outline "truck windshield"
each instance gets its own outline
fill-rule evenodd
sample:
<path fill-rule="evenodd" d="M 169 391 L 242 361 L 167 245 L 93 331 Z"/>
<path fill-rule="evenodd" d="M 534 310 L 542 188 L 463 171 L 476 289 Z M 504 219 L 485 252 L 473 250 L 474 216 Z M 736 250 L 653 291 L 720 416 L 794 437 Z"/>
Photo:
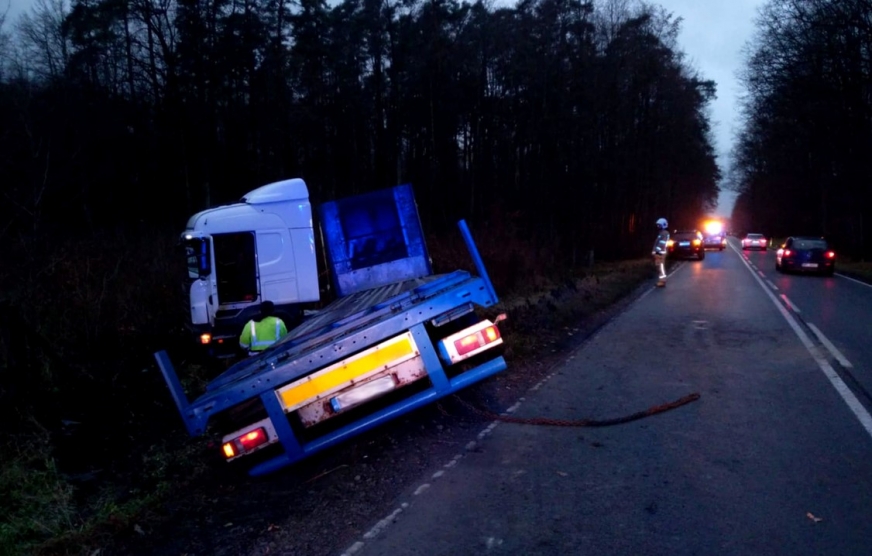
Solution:
<path fill-rule="evenodd" d="M 211 271 L 211 264 L 208 239 L 204 238 L 193 238 L 184 240 L 183 245 L 185 253 L 188 278 L 191 280 L 195 280 L 203 276 L 209 275 Z"/>

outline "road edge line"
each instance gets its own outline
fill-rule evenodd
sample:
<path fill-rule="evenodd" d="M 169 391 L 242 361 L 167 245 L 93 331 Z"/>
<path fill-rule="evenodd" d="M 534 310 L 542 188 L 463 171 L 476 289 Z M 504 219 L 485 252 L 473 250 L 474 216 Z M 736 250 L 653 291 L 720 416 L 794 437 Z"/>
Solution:
<path fill-rule="evenodd" d="M 816 348 L 808 336 L 801 328 L 795 318 L 778 300 L 772 292 L 768 289 L 763 281 L 750 267 L 747 261 L 742 260 L 749 272 L 785 319 L 833 386 L 866 431 L 872 439 L 872 416 L 863 406 L 858 399 L 829 363 Z M 731 245 L 731 249 L 737 252 L 736 248 Z"/>
<path fill-rule="evenodd" d="M 819 340 L 842 366 L 846 368 L 853 368 L 853 366 L 850 362 L 822 332 L 813 324 L 809 322 L 805 322 Z"/>

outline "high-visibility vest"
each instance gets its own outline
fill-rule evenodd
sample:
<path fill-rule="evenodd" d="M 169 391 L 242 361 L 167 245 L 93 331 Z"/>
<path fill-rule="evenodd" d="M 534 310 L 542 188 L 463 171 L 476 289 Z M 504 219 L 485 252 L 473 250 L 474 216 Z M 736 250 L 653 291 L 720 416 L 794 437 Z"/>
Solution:
<path fill-rule="evenodd" d="M 240 338 L 240 346 L 252 352 L 262 351 L 283 337 L 287 334 L 287 329 L 283 321 L 276 317 L 268 317 L 260 321 L 251 320 L 247 323 Z"/>

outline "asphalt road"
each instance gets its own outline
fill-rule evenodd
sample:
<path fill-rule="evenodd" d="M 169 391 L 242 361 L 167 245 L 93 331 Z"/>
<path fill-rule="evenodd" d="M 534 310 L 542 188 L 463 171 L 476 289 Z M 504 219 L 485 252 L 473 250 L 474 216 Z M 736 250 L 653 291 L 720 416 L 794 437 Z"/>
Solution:
<path fill-rule="evenodd" d="M 843 374 L 845 381 L 860 390 L 860 394 L 869 399 L 869 394 L 872 390 L 872 331 L 869 320 L 872 315 L 872 286 L 839 274 L 833 277 L 826 277 L 804 274 L 783 274 L 775 271 L 775 252 L 770 250 L 765 252 L 747 251 L 744 255 L 754 270 L 763 273 L 766 283 L 781 301 L 796 314 L 798 319 L 807 325 L 811 333 L 840 364 L 834 367 Z"/>
<path fill-rule="evenodd" d="M 486 422 L 476 440 L 421 475 L 341 553 L 349 555 L 582 554 L 610 555 L 723 554 L 858 555 L 872 552 L 872 420 L 869 416 L 872 362 L 867 316 L 872 308 L 872 289 L 843 277 L 783 276 L 774 272 L 774 253 L 743 253 L 733 246 L 723 252 L 709 252 L 704 261 L 679 264 L 663 289 L 650 290 L 571 355 L 514 407 L 514 416 L 570 420 L 620 417 L 697 392 L 699 401 L 627 424 L 598 428 Z"/>

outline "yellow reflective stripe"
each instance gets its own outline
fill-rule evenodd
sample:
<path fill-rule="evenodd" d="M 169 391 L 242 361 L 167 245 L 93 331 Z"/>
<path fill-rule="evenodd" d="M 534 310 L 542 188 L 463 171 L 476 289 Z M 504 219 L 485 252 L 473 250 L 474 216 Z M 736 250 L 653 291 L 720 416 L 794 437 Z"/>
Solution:
<path fill-rule="evenodd" d="M 380 345 L 370 352 L 351 358 L 301 380 L 277 391 L 286 411 L 292 410 L 309 400 L 353 380 L 383 369 L 390 363 L 394 362 L 401 358 L 415 354 L 415 348 L 409 336 L 403 335 Z"/>

